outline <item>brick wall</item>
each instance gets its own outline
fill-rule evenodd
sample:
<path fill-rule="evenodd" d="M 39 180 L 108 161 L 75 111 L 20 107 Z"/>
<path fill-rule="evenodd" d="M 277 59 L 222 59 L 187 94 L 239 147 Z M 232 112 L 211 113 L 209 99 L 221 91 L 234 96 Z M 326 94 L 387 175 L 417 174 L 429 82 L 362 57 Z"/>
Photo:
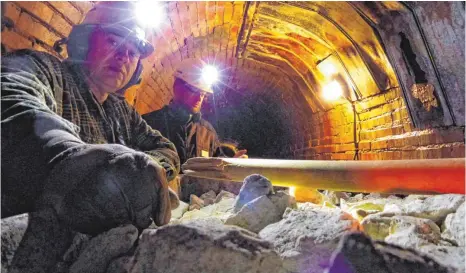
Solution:
<path fill-rule="evenodd" d="M 11 20 L 12 25 L 7 27 L 2 31 L 1 36 L 2 44 L 6 47 L 7 51 L 24 48 L 30 48 L 42 51 L 48 52 L 60 58 L 66 57 L 66 50 L 62 57 L 53 50 L 53 46 L 56 41 L 67 36 L 71 30 L 72 25 L 80 22 L 85 14 L 93 5 L 91 2 L 39 1 L 30 1 L 26 2 L 20 1 L 12 1 L 10 2 L 2 2 L 2 14 Z"/>
<path fill-rule="evenodd" d="M 362 160 L 424 159 L 443 158 L 458 158 L 465 157 L 465 143 L 464 126 L 419 130 L 413 127 L 400 88 L 394 88 L 380 94 L 362 100 L 355 104 L 357 116 L 357 142 L 359 147 L 358 158 Z M 303 141 L 294 144 L 294 157 L 303 159 L 334 160 L 354 160 L 356 151 L 353 132 L 354 116 L 350 103 L 344 103 L 327 112 L 317 112 L 308 122 L 307 130 L 302 137 Z"/>
<path fill-rule="evenodd" d="M 215 62 L 220 68 L 231 69 L 235 67 L 238 61 L 235 57 L 235 52 L 240 28 L 242 23 L 244 2 L 210 2 L 169 2 L 167 9 L 167 23 L 164 27 L 164 31 L 156 33 L 152 40 L 156 50 L 144 63 L 145 67 L 144 78 L 142 83 L 133 99 L 136 109 L 142 114 L 159 109 L 172 99 L 173 72 L 183 59 L 197 57 L 209 63 Z"/>

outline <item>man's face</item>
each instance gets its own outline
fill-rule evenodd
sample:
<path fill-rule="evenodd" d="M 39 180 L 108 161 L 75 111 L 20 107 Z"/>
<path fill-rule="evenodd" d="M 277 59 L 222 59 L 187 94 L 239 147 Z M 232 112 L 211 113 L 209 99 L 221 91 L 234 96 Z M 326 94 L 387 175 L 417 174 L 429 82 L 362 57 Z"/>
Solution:
<path fill-rule="evenodd" d="M 180 80 L 176 80 L 174 86 L 174 101 L 186 107 L 190 112 L 195 113 L 200 112 L 202 105 L 204 99 L 206 95 L 206 92 L 189 85 Z"/>
<path fill-rule="evenodd" d="M 108 93 L 114 93 L 123 87 L 128 83 L 135 71 L 140 57 L 139 51 L 137 47 L 133 42 L 125 40 L 122 37 L 112 33 L 105 32 L 102 30 L 96 30 L 91 36 L 89 43 L 89 49 L 86 60 L 86 64 L 90 72 L 90 76 L 94 82 L 108 89 Z"/>

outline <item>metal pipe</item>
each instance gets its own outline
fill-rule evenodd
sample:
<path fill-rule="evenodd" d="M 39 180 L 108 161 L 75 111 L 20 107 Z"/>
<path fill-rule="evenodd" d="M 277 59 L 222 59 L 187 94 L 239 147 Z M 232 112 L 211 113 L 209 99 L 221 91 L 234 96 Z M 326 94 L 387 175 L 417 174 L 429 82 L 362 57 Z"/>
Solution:
<path fill-rule="evenodd" d="M 450 193 L 465 194 L 465 158 L 443 159 L 401 160 L 350 161 L 287 160 L 267 159 L 217 158 L 191 158 L 183 166 L 183 170 L 186 175 L 190 176 L 242 182 L 247 175 L 254 174 L 260 174 L 268 178 L 273 185 L 291 187 L 289 186 L 339 191 L 358 192 L 373 192 L 397 194 L 437 194 Z"/>

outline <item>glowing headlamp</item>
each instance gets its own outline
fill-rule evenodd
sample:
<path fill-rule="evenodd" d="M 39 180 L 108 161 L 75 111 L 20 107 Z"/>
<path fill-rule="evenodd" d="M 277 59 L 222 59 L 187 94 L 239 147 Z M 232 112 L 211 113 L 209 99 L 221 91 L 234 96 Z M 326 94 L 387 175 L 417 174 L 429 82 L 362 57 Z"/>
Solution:
<path fill-rule="evenodd" d="M 161 2 L 155 1 L 145 0 L 141 0 L 136 3 L 135 11 L 135 15 L 140 24 L 150 28 L 155 28 L 159 27 L 165 18 L 165 9 Z"/>
<path fill-rule="evenodd" d="M 205 65 L 202 70 L 202 74 L 201 75 L 202 79 L 207 85 L 211 86 L 217 82 L 219 77 L 219 74 L 217 68 L 211 65 Z"/>

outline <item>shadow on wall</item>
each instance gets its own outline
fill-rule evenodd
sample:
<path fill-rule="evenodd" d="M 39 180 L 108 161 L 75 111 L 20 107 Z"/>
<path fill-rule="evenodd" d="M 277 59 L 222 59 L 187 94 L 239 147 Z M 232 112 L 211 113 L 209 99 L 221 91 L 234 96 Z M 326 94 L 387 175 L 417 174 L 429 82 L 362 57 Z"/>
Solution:
<path fill-rule="evenodd" d="M 236 140 L 239 144 L 238 149 L 247 149 L 249 157 L 260 158 L 291 158 L 291 130 L 290 125 L 280 105 L 270 99 L 255 97 L 253 96 L 235 103 L 231 103 L 227 104 L 222 107 L 216 107 L 216 113 L 210 111 L 204 112 L 204 117 L 211 122 L 216 129 L 221 139 L 231 139 Z"/>

